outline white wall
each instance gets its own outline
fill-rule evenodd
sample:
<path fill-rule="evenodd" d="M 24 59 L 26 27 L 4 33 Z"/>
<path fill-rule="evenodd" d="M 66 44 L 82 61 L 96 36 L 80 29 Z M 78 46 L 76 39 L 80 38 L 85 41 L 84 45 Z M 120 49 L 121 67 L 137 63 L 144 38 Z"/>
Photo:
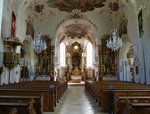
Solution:
<path fill-rule="evenodd" d="M 143 40 L 144 54 L 145 54 L 144 58 L 145 62 L 144 60 L 145 64 L 144 63 L 145 67 L 145 72 L 146 78 L 145 76 L 146 82 L 146 84 L 150 84 L 150 60 L 149 62 L 150 53 L 149 48 L 150 50 L 150 1 L 148 0 L 144 0 L 145 6 L 144 4 L 143 15 L 144 20 L 143 18 L 144 24 L 143 22 L 144 26 L 144 36 L 142 37 L 145 37 L 141 40 Z"/>
<path fill-rule="evenodd" d="M 124 36 L 123 38 L 122 36 L 123 42 L 123 47 L 120 49 L 119 54 L 119 78 L 118 76 L 119 80 L 124 81 L 131 81 L 131 77 L 129 65 L 128 58 L 127 59 L 127 54 L 129 50 L 132 45 L 132 44 L 129 39 L 128 36 Z"/>
<path fill-rule="evenodd" d="M 11 21 L 11 14 L 9 10 L 7 9 L 9 5 L 9 1 L 8 0 L 4 0 L 3 6 L 3 10 L 2 14 L 3 12 L 2 21 L 2 30 L 1 35 L 2 33 L 2 38 L 7 37 L 10 35 L 10 27 L 11 23 L 10 25 Z M 8 69 L 4 67 L 3 70 L 3 74 L 1 76 L 1 83 L 8 83 L 9 77 L 8 78 L 9 74 L 8 76 L 9 72 L 8 74 Z M 4 52 L 3 47 L 3 42 L 1 38 L 1 42 L 2 46 L 1 44 L 2 47 L 0 47 L 1 51 Z"/>
<path fill-rule="evenodd" d="M 2 66 L 3 63 L 3 43 L 2 43 L 3 41 L 2 41 L 1 28 L 2 28 L 3 0 L 0 0 L 0 68 Z M 3 74 L 3 71 L 1 75 L 5 75 Z M 2 83 L 0 82 L 0 84 Z M 0 77 L 1 78 L 1 76 Z M 1 81 L 1 80 L 0 81 Z"/>
<path fill-rule="evenodd" d="M 150 1 L 146 0 L 142 0 L 144 1 L 138 1 L 134 2 L 134 6 L 131 10 L 131 6 L 129 6 L 125 13 L 127 17 L 128 21 L 128 35 L 133 45 L 135 60 L 135 74 L 134 72 L 135 82 L 138 83 L 143 83 L 150 84 L 150 63 L 149 59 L 150 55 L 150 50 L 149 52 L 150 47 L 149 42 L 150 44 L 150 19 L 149 21 L 150 15 Z M 138 6 L 140 5 L 142 4 L 144 8 L 143 11 L 143 17 L 144 35 L 140 38 L 139 39 L 138 22 L 138 15 L 139 11 Z M 126 77 L 123 77 L 121 72 L 120 76 L 120 80 L 126 80 Z M 136 65 L 139 69 L 139 74 L 136 74 Z M 121 65 L 121 60 L 120 62 L 120 67 Z M 123 59 L 122 57 L 121 59 Z"/>
<path fill-rule="evenodd" d="M 2 25 L 2 21 L 3 7 L 3 0 L 0 0 L 0 52 L 3 52 L 3 47 L 2 38 L 1 31 Z M 0 66 L 2 63 L 1 58 L 2 58 L 1 56 L 0 61 Z"/>
<path fill-rule="evenodd" d="M 25 32 L 26 28 L 25 22 L 26 16 L 24 12 L 21 12 L 19 15 L 17 8 L 18 10 L 19 4 L 17 7 L 17 2 L 13 2 L 16 4 L 10 4 L 13 3 L 12 1 L 8 0 L 4 0 L 2 22 L 2 34 L 3 38 L 11 36 L 11 21 L 12 11 L 13 9 L 16 15 L 16 36 L 22 41 L 24 40 L 26 31 Z M 5 67 L 4 66 L 4 71 L 2 76 L 1 77 L 1 83 L 9 83 L 9 78 L 11 83 L 16 82 L 18 82 L 20 77 L 20 66 L 18 65 L 12 69 L 10 69 L 10 78 L 9 75 L 9 69 Z M 7 50 L 3 50 L 3 43 L 1 42 L 0 41 L 2 47 L 0 47 L 0 48 L 2 51 L 6 51 Z M 16 51 L 20 53 L 20 48 L 19 50 Z M 2 0 L 0 1 L 1 2 Z"/>

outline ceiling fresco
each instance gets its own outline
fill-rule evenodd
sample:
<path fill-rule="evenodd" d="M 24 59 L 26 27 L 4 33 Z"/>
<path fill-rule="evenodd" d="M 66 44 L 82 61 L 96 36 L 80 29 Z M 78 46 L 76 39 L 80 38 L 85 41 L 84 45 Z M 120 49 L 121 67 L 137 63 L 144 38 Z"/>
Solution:
<path fill-rule="evenodd" d="M 84 37 L 87 35 L 89 28 L 88 30 L 89 27 L 85 25 L 81 24 L 72 24 L 65 27 L 66 32 L 64 33 L 68 36 L 67 37 L 75 38 L 75 37 L 79 38 Z"/>
<path fill-rule="evenodd" d="M 37 28 L 42 26 L 46 33 L 49 33 L 49 30 L 52 30 L 51 34 L 54 34 L 60 30 L 61 30 L 61 36 L 59 37 L 64 37 L 62 36 L 68 37 L 71 41 L 76 39 L 77 41 L 82 39 L 82 41 L 84 37 L 87 40 L 91 39 L 87 37 L 94 37 L 92 36 L 98 31 L 102 31 L 98 33 L 97 32 L 96 37 L 97 37 L 103 33 L 108 33 L 111 31 L 112 23 L 112 12 L 115 12 L 115 18 L 119 20 L 119 22 L 122 22 L 118 19 L 120 19 L 120 12 L 124 11 L 125 7 L 124 3 L 120 0 L 69 0 L 24 0 L 23 4 L 26 9 L 27 14 L 38 24 L 34 25 L 36 29 Z M 89 32 L 93 29 L 92 33 Z M 52 35 L 53 38 L 56 35 Z M 49 23 L 49 25 L 47 24 L 45 23 Z M 52 27 L 53 29 L 49 28 Z M 91 34 L 93 35 L 89 35 L 89 34 Z M 80 24 L 83 23 L 85 24 Z"/>
<path fill-rule="evenodd" d="M 48 6 L 53 8 L 57 8 L 61 11 L 71 12 L 73 10 L 77 9 L 81 10 L 81 12 L 91 11 L 95 9 L 93 8 L 100 8 L 104 6 L 105 6 L 105 4 L 106 0 L 48 0 L 47 2 Z"/>

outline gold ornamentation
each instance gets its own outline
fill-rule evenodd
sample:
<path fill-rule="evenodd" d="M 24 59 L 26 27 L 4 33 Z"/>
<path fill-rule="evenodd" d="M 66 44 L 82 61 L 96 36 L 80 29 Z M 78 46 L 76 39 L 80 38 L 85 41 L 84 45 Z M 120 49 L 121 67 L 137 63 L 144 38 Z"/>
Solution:
<path fill-rule="evenodd" d="M 16 66 L 17 66 L 18 63 L 19 65 L 20 55 L 19 53 L 11 52 L 4 52 L 4 65 L 10 69 L 11 69 Z"/>
<path fill-rule="evenodd" d="M 76 68 L 74 71 L 74 75 L 78 75 L 79 74 L 79 70 Z"/>
<path fill-rule="evenodd" d="M 10 69 L 14 67 L 18 64 L 19 64 L 20 58 L 20 54 L 15 52 L 16 48 L 18 45 L 22 45 L 22 44 L 19 39 L 20 38 L 14 37 L 16 36 L 12 37 L 13 36 L 9 37 L 8 37 L 4 39 L 4 44 L 6 48 L 6 50 L 9 50 L 6 52 L 4 52 L 4 65 Z"/>

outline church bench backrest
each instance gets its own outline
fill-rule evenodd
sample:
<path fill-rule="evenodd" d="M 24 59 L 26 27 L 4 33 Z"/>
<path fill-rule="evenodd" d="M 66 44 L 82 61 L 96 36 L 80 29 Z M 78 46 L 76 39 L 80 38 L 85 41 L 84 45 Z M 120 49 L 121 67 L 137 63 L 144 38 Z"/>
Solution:
<path fill-rule="evenodd" d="M 39 90 L 25 89 L 0 89 L 0 97 L 1 95 L 4 96 L 42 96 L 43 94 L 43 110 L 46 111 L 54 111 L 54 94 L 53 90 Z"/>
<path fill-rule="evenodd" d="M 67 88 L 67 82 L 62 81 L 60 82 L 56 81 L 58 82 L 50 81 L 30 81 L 32 82 L 28 82 L 13 84 L 9 84 L 12 86 L 6 85 L 8 86 L 4 85 L 6 86 L 0 86 L 0 89 L 14 90 L 18 90 L 23 89 L 21 90 L 26 89 L 44 91 L 44 90 L 47 91 L 47 90 L 50 91 L 52 90 L 54 95 L 54 96 L 50 102 L 53 102 L 51 103 L 52 105 L 54 101 L 54 106 L 56 106 L 56 104 L 59 100 L 60 98 Z M 54 88 L 55 89 L 51 88 L 52 86 L 50 85 L 55 85 L 53 86 Z M 46 102 L 45 100 L 47 99 L 43 100 Z M 52 94 L 51 92 L 49 93 Z"/>
<path fill-rule="evenodd" d="M 16 114 L 33 114 L 30 112 L 34 112 L 33 111 L 37 113 L 35 114 L 42 114 L 43 110 L 43 95 L 41 96 L 0 96 L 0 113 L 7 113 L 11 114 L 9 113 L 14 113 L 15 110 L 16 112 Z"/>
<path fill-rule="evenodd" d="M 131 90 L 130 92 L 138 90 L 144 90 L 146 91 L 150 89 L 150 86 L 148 85 L 138 84 L 125 82 L 117 81 L 102 81 L 98 82 L 88 81 L 90 82 L 86 82 L 85 87 L 90 93 L 95 95 L 95 94 L 94 90 L 96 90 L 96 89 L 92 89 L 97 87 L 95 85 L 99 86 L 96 88 L 100 89 L 99 91 L 100 95 L 97 96 L 100 97 L 99 103 L 101 106 L 103 112 L 108 112 L 108 104 L 109 100 L 108 102 L 109 94 L 108 95 L 110 86 L 115 90 Z"/>
<path fill-rule="evenodd" d="M 119 96 L 146 96 L 150 95 L 150 89 L 142 89 L 144 90 L 138 89 L 132 89 L 134 88 L 130 89 L 126 88 L 127 89 L 114 89 L 113 91 L 114 95 L 117 94 Z M 103 112 L 108 112 L 109 97 L 109 90 L 105 90 L 101 91 L 101 97 L 100 95 L 101 99 L 101 107 Z"/>
<path fill-rule="evenodd" d="M 117 114 L 121 114 L 125 112 L 129 112 L 134 108 L 140 108 L 140 110 L 138 111 L 145 110 L 144 107 L 150 108 L 150 96 L 145 95 L 147 96 L 140 95 L 142 96 L 130 96 L 132 95 L 126 96 L 119 96 L 116 94 L 115 93 L 114 100 L 114 110 L 115 108 L 114 113 Z M 141 114 L 139 113 L 132 111 L 133 114 Z M 148 114 L 147 112 L 146 114 Z"/>

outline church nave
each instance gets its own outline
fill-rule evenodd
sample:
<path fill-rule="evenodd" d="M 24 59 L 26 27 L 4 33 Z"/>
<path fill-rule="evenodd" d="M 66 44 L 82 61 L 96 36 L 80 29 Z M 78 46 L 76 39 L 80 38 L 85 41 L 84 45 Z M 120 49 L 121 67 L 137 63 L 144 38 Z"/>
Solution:
<path fill-rule="evenodd" d="M 150 41 L 150 0 L 0 0 L 0 114 L 103 114 L 107 113 L 112 114 L 150 114 Z"/>
<path fill-rule="evenodd" d="M 81 86 L 76 85 L 78 86 L 72 86 L 70 85 L 65 93 L 57 107 L 55 108 L 55 112 L 46 112 L 43 114 L 108 114 L 106 113 L 102 113 L 100 110 L 100 109 L 97 104 L 96 104 L 92 101 L 93 100 L 89 98 L 89 95 L 85 90 L 84 86 L 80 85 Z"/>

